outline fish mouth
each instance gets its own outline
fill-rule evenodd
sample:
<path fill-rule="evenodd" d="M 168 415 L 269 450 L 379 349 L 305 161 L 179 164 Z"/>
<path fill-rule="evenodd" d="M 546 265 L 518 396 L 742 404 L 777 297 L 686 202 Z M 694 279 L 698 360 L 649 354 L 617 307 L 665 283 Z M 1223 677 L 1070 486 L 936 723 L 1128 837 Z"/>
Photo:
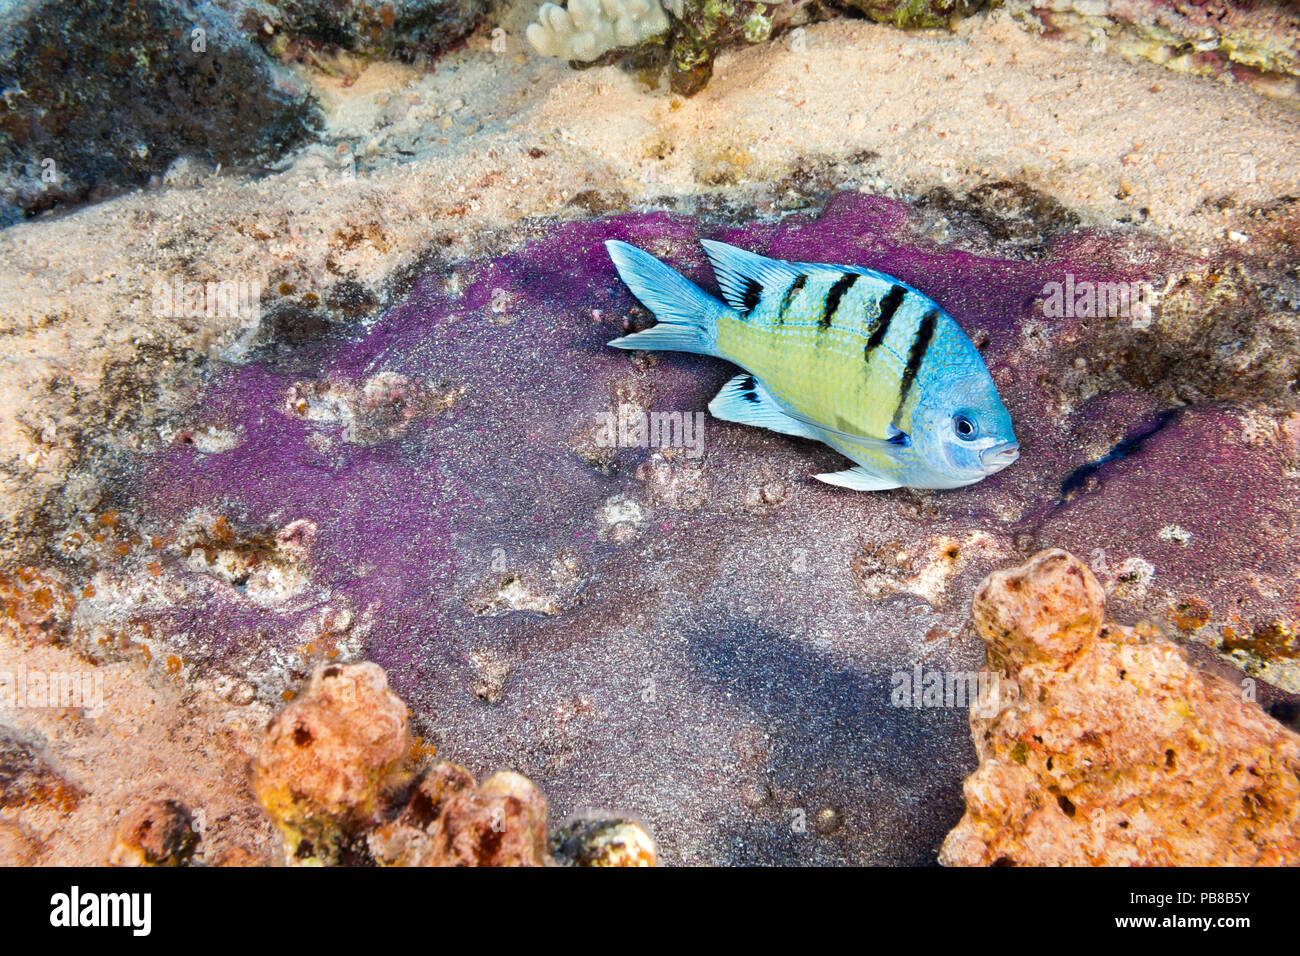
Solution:
<path fill-rule="evenodd" d="M 987 474 L 991 474 L 1004 468 L 1018 460 L 1020 453 L 1020 446 L 1016 441 L 1003 442 L 985 449 L 980 455 L 981 464 Z"/>

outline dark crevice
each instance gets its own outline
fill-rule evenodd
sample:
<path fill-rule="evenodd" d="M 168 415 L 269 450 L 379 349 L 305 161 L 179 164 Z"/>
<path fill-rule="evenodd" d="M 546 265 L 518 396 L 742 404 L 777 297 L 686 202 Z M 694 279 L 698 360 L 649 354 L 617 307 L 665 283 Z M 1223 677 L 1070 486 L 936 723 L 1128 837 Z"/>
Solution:
<path fill-rule="evenodd" d="M 1096 461 L 1079 466 L 1061 483 L 1059 504 L 1064 504 L 1073 499 L 1086 484 L 1089 479 L 1107 464 L 1125 459 L 1139 452 L 1147 440 L 1164 429 L 1183 411 L 1182 406 L 1161 411 L 1152 422 L 1126 437 L 1112 447 L 1106 454 Z"/>

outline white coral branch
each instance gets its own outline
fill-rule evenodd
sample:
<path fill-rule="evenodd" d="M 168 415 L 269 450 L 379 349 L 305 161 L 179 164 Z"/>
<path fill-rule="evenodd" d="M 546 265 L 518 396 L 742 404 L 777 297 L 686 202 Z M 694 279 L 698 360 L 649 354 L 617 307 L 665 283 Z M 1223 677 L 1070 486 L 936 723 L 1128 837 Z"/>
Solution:
<path fill-rule="evenodd" d="M 653 37 L 666 33 L 669 28 L 668 18 L 659 0 L 569 0 L 567 9 L 552 3 L 543 3 L 538 12 L 538 21 L 529 25 L 526 32 L 527 41 L 542 55 L 589 62 L 617 47 L 634 47 Z"/>

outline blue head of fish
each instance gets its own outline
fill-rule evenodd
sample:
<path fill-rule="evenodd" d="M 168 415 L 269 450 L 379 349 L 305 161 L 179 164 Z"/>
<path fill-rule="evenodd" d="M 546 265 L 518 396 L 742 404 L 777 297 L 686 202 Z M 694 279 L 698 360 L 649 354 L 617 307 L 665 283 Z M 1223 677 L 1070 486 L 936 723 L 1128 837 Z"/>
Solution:
<path fill-rule="evenodd" d="M 950 366 L 938 382 L 927 388 L 913 415 L 914 426 L 913 443 L 919 457 L 930 472 L 930 487 L 955 487 L 974 483 L 1012 464 L 1019 458 L 1019 446 L 1012 427 L 1011 419 L 982 360 L 976 359 L 977 364 L 960 371 Z"/>

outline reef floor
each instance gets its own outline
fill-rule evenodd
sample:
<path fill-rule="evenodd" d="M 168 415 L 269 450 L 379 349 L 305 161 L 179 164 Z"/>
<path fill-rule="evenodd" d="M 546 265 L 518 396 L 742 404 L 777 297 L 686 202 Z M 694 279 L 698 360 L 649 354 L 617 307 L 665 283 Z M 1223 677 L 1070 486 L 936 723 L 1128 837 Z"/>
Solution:
<path fill-rule="evenodd" d="M 1209 671 L 1258 684 L 1258 702 L 1284 724 L 1299 716 L 1300 533 L 1291 506 L 1300 488 L 1300 416 L 1296 416 L 1300 115 L 1289 101 L 1033 38 L 994 12 L 939 35 L 845 20 L 808 26 L 798 52 L 781 42 L 722 54 L 709 87 L 686 100 L 614 66 L 576 71 L 526 54 L 513 30 L 502 54 L 484 29 L 427 74 L 380 62 L 339 77 L 302 71 L 326 107 L 323 137 L 264 175 L 191 169 L 162 186 L 0 230 L 5 375 L 0 379 L 1 673 L 96 675 L 107 703 L 98 711 L 21 707 L 1 714 L 0 763 L 24 770 L 0 805 L 0 856 L 49 864 L 103 864 L 120 815 L 141 799 L 175 799 L 203 815 L 202 860 L 278 861 L 280 839 L 253 799 L 249 768 L 268 720 L 323 661 L 379 663 L 423 745 L 479 776 L 517 770 L 543 790 L 553 819 L 594 811 L 632 816 L 654 834 L 662 863 L 931 863 L 964 811 L 962 783 L 978 764 L 965 706 L 897 706 L 898 675 L 978 673 L 987 651 L 969 623 L 970 596 L 984 575 L 1054 546 L 1086 558 L 1119 619 L 1153 621 Z M 712 420 L 673 447 L 607 446 L 597 437 L 607 417 L 700 412 L 734 370 L 722 361 L 675 354 L 627 355 L 603 343 L 647 318 L 617 280 L 600 243 L 614 237 L 640 244 L 712 288 L 697 239 L 720 238 L 777 257 L 875 266 L 920 287 L 948 309 L 981 349 L 1016 423 L 1024 453 L 1015 466 L 961 493 L 852 494 L 811 480 L 841 460 L 821 445 Z M 1070 282 L 1156 284 L 1162 302 L 1153 316 L 1047 316 L 1044 289 Z M 153 305 L 176 280 L 255 285 L 254 312 L 156 317 Z"/>

